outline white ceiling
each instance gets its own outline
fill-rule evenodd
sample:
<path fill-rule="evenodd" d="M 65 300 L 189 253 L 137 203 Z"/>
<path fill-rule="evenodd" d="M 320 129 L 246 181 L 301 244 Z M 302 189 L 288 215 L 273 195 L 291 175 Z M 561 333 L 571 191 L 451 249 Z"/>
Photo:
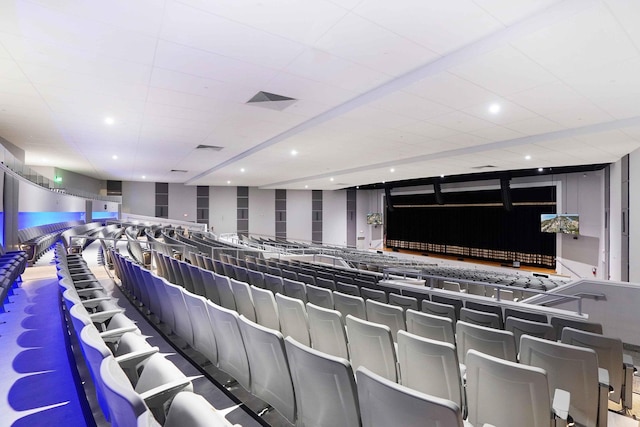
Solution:
<path fill-rule="evenodd" d="M 170 182 L 204 185 L 238 185 L 296 189 L 332 189 L 392 180 L 478 172 L 474 167 L 490 164 L 501 170 L 611 162 L 640 147 L 640 2 L 633 0 L 405 0 L 391 5 L 387 0 L 122 0 L 98 1 L 60 0 L 17 0 L 0 2 L 0 136 L 25 150 L 27 164 L 59 167 L 101 179 Z M 282 111 L 246 104 L 259 90 L 298 99 Z M 222 151 L 196 150 L 198 144 L 222 146 Z M 500 113 L 489 113 L 491 104 L 500 104 Z M 171 169 L 185 169 L 188 173 L 171 173 Z"/>

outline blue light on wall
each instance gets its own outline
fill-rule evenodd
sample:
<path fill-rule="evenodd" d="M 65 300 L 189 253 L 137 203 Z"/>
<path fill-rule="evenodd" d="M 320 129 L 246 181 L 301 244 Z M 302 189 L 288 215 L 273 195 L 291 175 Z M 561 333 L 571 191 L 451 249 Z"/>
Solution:
<path fill-rule="evenodd" d="M 118 213 L 116 212 L 102 211 L 97 211 L 99 212 L 94 211 L 93 213 L 92 211 L 92 218 L 93 220 L 106 219 L 117 219 L 118 217 Z"/>
<path fill-rule="evenodd" d="M 70 221 L 85 220 L 85 212 L 18 212 L 18 229 L 22 229 L 42 225 Z"/>
<path fill-rule="evenodd" d="M 4 246 L 4 212 L 0 212 L 0 244 L 1 242 Z"/>

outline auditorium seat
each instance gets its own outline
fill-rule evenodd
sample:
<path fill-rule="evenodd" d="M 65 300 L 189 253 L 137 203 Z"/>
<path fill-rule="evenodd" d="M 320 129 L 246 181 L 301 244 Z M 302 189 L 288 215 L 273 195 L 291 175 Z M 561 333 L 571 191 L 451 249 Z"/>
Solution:
<path fill-rule="evenodd" d="M 446 304 L 435 302 L 430 301 L 426 299 L 422 301 L 421 311 L 435 316 L 445 317 L 450 318 L 452 322 L 455 330 L 457 319 L 454 306 Z"/>
<path fill-rule="evenodd" d="M 229 280 L 235 301 L 237 311 L 239 315 L 243 315 L 250 320 L 254 322 L 256 321 L 256 315 L 250 287 L 247 283 L 234 279 Z"/>
<path fill-rule="evenodd" d="M 237 310 L 234 294 L 230 283 L 230 278 L 222 274 L 214 273 L 215 283 L 216 281 L 216 286 L 220 300 L 220 305 L 230 310 Z"/>
<path fill-rule="evenodd" d="M 279 331 L 264 327 L 251 321 L 244 316 L 240 316 L 239 323 L 248 359 L 250 372 L 250 392 L 254 395 L 274 408 L 291 423 L 295 423 L 295 403 L 293 387 L 286 355 L 283 336 Z"/>
<path fill-rule="evenodd" d="M 482 312 L 495 314 L 499 320 L 499 328 L 503 328 L 504 323 L 503 318 L 502 308 L 500 305 L 489 303 L 483 303 L 475 301 L 467 300 L 465 303 L 465 308 Z"/>
<path fill-rule="evenodd" d="M 266 288 L 270 290 L 274 295 L 279 293 L 284 295 L 284 290 L 283 281 L 282 277 L 270 274 L 264 274 L 265 284 Z"/>
<path fill-rule="evenodd" d="M 289 297 L 278 293 L 275 295 L 280 321 L 281 332 L 285 337 L 290 336 L 302 344 L 310 346 L 309 330 L 306 309 L 301 300 Z"/>
<path fill-rule="evenodd" d="M 434 340 L 418 336 L 401 330 L 398 334 L 398 358 L 401 382 L 402 384 L 415 390 L 441 398 L 450 400 L 457 404 L 464 412 L 465 404 L 465 399 L 458 358 L 455 345 L 441 341 Z"/>
<path fill-rule="evenodd" d="M 514 335 L 510 332 L 471 324 L 463 321 L 458 321 L 456 328 L 456 346 L 460 363 L 465 364 L 465 358 L 468 351 L 472 349 L 482 352 L 486 354 L 514 362 L 517 361 Z"/>
<path fill-rule="evenodd" d="M 310 302 L 306 304 L 309 324 L 309 329 L 312 346 L 316 350 L 321 351 L 334 356 L 349 359 L 347 339 L 342 316 L 339 311 L 325 308 L 313 304 Z"/>
<path fill-rule="evenodd" d="M 188 269 L 191 277 L 191 281 L 194 289 L 193 293 L 202 296 L 206 296 L 206 292 L 204 288 L 203 279 L 202 269 L 195 265 L 188 264 Z"/>
<path fill-rule="evenodd" d="M 609 400 L 618 403 L 622 400 L 623 408 L 632 408 L 633 374 L 634 370 L 633 361 L 630 356 L 623 354 L 623 342 L 618 338 L 609 337 L 593 333 L 566 327 L 562 330 L 561 343 L 593 349 L 597 354 L 599 367 L 608 371 L 609 377 L 609 384 L 613 389 L 609 394 Z"/>
<path fill-rule="evenodd" d="M 298 273 L 298 280 L 306 284 L 316 285 L 314 284 L 316 284 L 315 279 L 316 278 L 312 275 L 303 273 Z"/>
<path fill-rule="evenodd" d="M 153 274 L 152 280 L 154 284 L 159 300 L 161 307 L 161 316 L 160 320 L 169 327 L 171 332 L 175 332 L 176 328 L 175 323 L 175 316 L 173 312 L 173 307 L 169 299 L 169 296 L 166 289 L 166 285 L 169 283 L 166 279 L 158 277 Z"/>
<path fill-rule="evenodd" d="M 589 427 L 607 427 L 607 404 L 609 388 L 607 371 L 599 373 L 597 355 L 594 350 L 547 340 L 526 335 L 522 335 L 521 339 L 519 359 L 520 363 L 541 368 L 547 372 L 549 389 L 551 394 L 556 389 L 567 390 L 571 395 L 571 401 L 569 412 L 578 425 Z"/>
<path fill-rule="evenodd" d="M 509 317 L 513 317 L 526 320 L 543 323 L 548 323 L 548 319 L 546 315 L 542 313 L 536 313 L 529 311 L 522 310 L 518 308 L 508 307 L 504 307 L 504 319 L 507 319 Z"/>
<path fill-rule="evenodd" d="M 346 283 L 337 281 L 336 284 L 336 289 L 337 291 L 342 293 L 359 297 L 360 296 L 360 288 L 356 285 Z"/>
<path fill-rule="evenodd" d="M 257 287 L 252 285 L 250 288 L 255 310 L 257 323 L 263 326 L 280 331 L 280 324 L 277 306 L 274 295 L 271 291 Z"/>
<path fill-rule="evenodd" d="M 307 301 L 307 296 L 306 285 L 302 282 L 294 280 L 287 278 L 283 278 L 284 295 L 301 300 L 305 305 Z"/>
<path fill-rule="evenodd" d="M 568 319 L 560 317 L 552 316 L 550 320 L 550 324 L 556 329 L 556 335 L 559 339 L 562 335 L 563 328 L 568 327 L 593 333 L 602 334 L 603 332 L 602 325 L 598 323 L 583 321 L 572 319 Z"/>
<path fill-rule="evenodd" d="M 471 349 L 467 355 L 466 387 L 467 391 L 468 421 L 475 426 L 491 425 L 498 426 L 543 427 L 555 426 L 554 413 L 561 419 L 566 421 L 569 408 L 569 400 L 573 401 L 576 397 L 563 390 L 551 389 L 555 395 L 550 395 L 547 373 L 544 369 L 527 366 L 490 356 Z"/>
<path fill-rule="evenodd" d="M 326 288 L 331 290 L 334 291 L 336 290 L 336 286 L 334 281 L 335 280 L 322 277 L 318 274 L 316 277 L 316 285 L 320 287 Z"/>
<path fill-rule="evenodd" d="M 259 288 L 265 288 L 265 282 L 263 273 L 249 269 L 248 271 L 247 269 L 248 283 L 251 285 L 255 286 Z"/>
<path fill-rule="evenodd" d="M 334 309 L 333 292 L 329 289 L 318 287 L 313 285 L 307 284 L 306 289 L 308 302 L 318 306 L 333 310 Z"/>
<path fill-rule="evenodd" d="M 175 320 L 175 333 L 189 345 L 194 348 L 193 333 L 193 329 L 184 298 L 183 293 L 183 288 L 179 286 L 170 283 L 166 283 L 165 288 L 167 295 L 173 309 Z"/>
<path fill-rule="evenodd" d="M 365 300 L 366 315 L 368 321 L 388 326 L 390 328 L 393 340 L 395 343 L 397 340 L 397 334 L 399 330 L 406 330 L 406 326 L 404 316 L 404 312 L 401 307 L 394 306 L 389 304 L 382 303 L 372 300 Z"/>
<path fill-rule="evenodd" d="M 463 300 L 448 297 L 435 293 L 431 293 L 431 301 L 433 302 L 450 305 L 454 307 L 456 319 L 459 319 L 460 314 L 460 310 L 463 306 Z"/>
<path fill-rule="evenodd" d="M 360 416 L 355 378 L 351 366 L 347 360 L 321 352 L 303 345 L 288 336 L 285 340 L 285 345 L 294 387 L 297 410 L 297 425 L 309 427 L 326 427 L 330 426 L 351 427 L 360 427 Z"/>
<path fill-rule="evenodd" d="M 407 332 L 426 338 L 445 342 L 455 346 L 455 339 L 454 324 L 449 317 L 435 316 L 430 314 L 409 309 L 405 312 L 406 320 Z"/>
<path fill-rule="evenodd" d="M 405 310 L 409 309 L 418 310 L 418 302 L 417 298 L 409 296 L 401 295 L 393 293 L 388 294 L 388 303 L 397 306 L 401 307 Z"/>
<path fill-rule="evenodd" d="M 555 329 L 550 324 L 537 322 L 511 317 L 507 317 L 505 325 L 505 330 L 513 333 L 515 339 L 517 351 L 519 351 L 520 343 L 520 339 L 522 335 L 528 335 L 550 340 L 556 340 Z"/>
<path fill-rule="evenodd" d="M 211 325 L 212 323 L 208 313 L 205 298 L 188 292 L 183 292 L 183 295 L 188 315 L 191 321 L 193 333 L 193 348 L 206 357 L 213 365 L 217 365 L 217 344 L 213 329 Z"/>
<path fill-rule="evenodd" d="M 200 395 L 190 392 L 185 391 L 177 394 L 171 403 L 165 422 L 162 427 L 241 427 L 237 424 L 232 425 L 229 421 Z"/>
<path fill-rule="evenodd" d="M 351 315 L 346 315 L 346 327 L 349 346 L 349 350 L 352 366 L 356 368 L 363 366 L 380 375 L 392 381 L 397 382 L 398 378 L 397 373 L 397 358 L 391 331 L 388 326 L 375 323 L 360 319 Z"/>
<path fill-rule="evenodd" d="M 497 314 L 474 310 L 463 307 L 460 311 L 460 320 L 469 323 L 477 325 L 482 326 L 488 327 L 496 329 L 501 329 L 501 324 L 500 319 Z"/>
<path fill-rule="evenodd" d="M 205 297 L 209 300 L 218 305 L 221 305 L 220 297 L 214 272 L 209 270 L 201 270 L 201 271 L 205 293 Z"/>
<path fill-rule="evenodd" d="M 366 319 L 366 311 L 364 299 L 356 296 L 344 294 L 335 290 L 333 293 L 334 304 L 334 308 L 342 314 L 343 321 L 347 318 L 345 317 L 350 314 L 361 319 Z"/>
<path fill-rule="evenodd" d="M 439 398 L 419 392 L 395 383 L 363 367 L 359 367 L 356 371 L 357 385 L 362 427 L 414 426 L 435 427 L 445 426 L 450 427 L 463 427 L 463 421 L 460 407 L 449 400 Z"/>
<path fill-rule="evenodd" d="M 367 300 L 371 299 L 383 303 L 387 303 L 388 301 L 387 296 L 385 292 L 381 290 L 372 289 L 365 287 L 360 287 L 360 295 L 363 299 Z"/>
<path fill-rule="evenodd" d="M 246 390 L 250 390 L 250 374 L 248 361 L 246 352 L 239 325 L 239 316 L 235 311 L 219 306 L 207 301 L 207 308 L 216 339 L 218 354 L 218 368 L 229 375 L 234 379 Z"/>

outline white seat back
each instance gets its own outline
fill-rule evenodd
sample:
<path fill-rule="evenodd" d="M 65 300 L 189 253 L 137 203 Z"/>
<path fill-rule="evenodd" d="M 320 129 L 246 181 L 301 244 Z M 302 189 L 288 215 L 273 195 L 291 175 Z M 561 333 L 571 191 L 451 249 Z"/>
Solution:
<path fill-rule="evenodd" d="M 342 314 L 343 320 L 346 320 L 346 315 L 351 315 L 358 318 L 366 320 L 366 312 L 365 303 L 363 298 L 334 291 L 333 294 L 334 304 L 334 308 Z"/>
<path fill-rule="evenodd" d="M 229 277 L 214 272 L 214 276 L 219 297 L 221 306 L 230 310 L 236 310 L 236 304 L 234 295 L 231 286 Z"/>
<path fill-rule="evenodd" d="M 247 283 L 234 279 L 229 280 L 236 304 L 236 310 L 238 314 L 243 315 L 250 320 L 254 322 L 256 321 L 256 317 L 254 305 L 250 288 Z"/>
<path fill-rule="evenodd" d="M 360 418 L 354 374 L 348 361 L 316 350 L 303 345 L 288 336 L 285 340 L 285 345 L 295 391 L 298 425 L 313 427 L 330 426 L 353 427 L 360 427 Z"/>
<path fill-rule="evenodd" d="M 351 315 L 347 315 L 346 320 L 346 326 L 352 366 L 356 368 L 362 366 L 392 381 L 397 381 L 397 363 L 396 354 L 390 328 L 387 326 L 366 321 L 355 317 Z"/>
<path fill-rule="evenodd" d="M 183 296 L 187 307 L 187 311 L 191 321 L 194 339 L 194 348 L 205 356 L 213 365 L 217 365 L 217 346 L 211 321 L 206 306 L 206 299 L 201 296 L 192 294 L 184 291 Z"/>
<path fill-rule="evenodd" d="M 290 336 L 299 342 L 310 347 L 310 340 L 307 315 L 305 307 L 301 300 L 283 295 L 279 293 L 275 295 L 280 321 L 281 332 L 285 337 Z"/>
<path fill-rule="evenodd" d="M 225 419 L 223 415 L 219 412 L 201 395 L 190 392 L 179 392 L 172 402 L 170 407 L 163 427 L 233 427 L 231 423 Z"/>
<path fill-rule="evenodd" d="M 468 405 L 468 420 L 472 425 L 479 426 L 486 424 L 497 426 L 504 426 L 515 425 L 523 427 L 548 427 L 552 425 L 551 399 L 547 382 L 546 372 L 542 369 L 507 361 L 478 352 L 474 350 L 470 350 L 467 356 L 466 382 Z"/>
<path fill-rule="evenodd" d="M 501 329 L 501 323 L 500 318 L 497 314 L 480 311 L 466 308 L 461 308 L 460 313 L 460 320 L 465 322 L 496 329 Z"/>
<path fill-rule="evenodd" d="M 194 347 L 193 332 L 191 322 L 183 295 L 184 289 L 180 286 L 169 283 L 165 283 L 165 290 L 172 306 L 175 319 L 175 333 L 184 340 L 191 346 Z"/>
<path fill-rule="evenodd" d="M 569 412 L 577 423 L 589 427 L 596 427 L 598 419 L 599 393 L 597 354 L 594 350 L 551 341 L 526 335 L 522 335 L 520 349 L 520 362 L 529 365 L 539 367 L 547 371 L 550 392 L 558 388 L 568 391 L 571 395 L 571 403 Z M 605 406 L 604 411 L 608 411 Z"/>
<path fill-rule="evenodd" d="M 263 326 L 280 331 L 280 325 L 279 316 L 275 299 L 273 294 L 271 291 L 257 287 L 252 285 L 250 288 L 255 309 L 257 323 Z"/>
<path fill-rule="evenodd" d="M 437 316 L 409 309 L 406 312 L 406 318 L 407 332 L 426 338 L 446 342 L 455 346 L 455 336 L 453 323 L 450 318 L 446 317 Z"/>
<path fill-rule="evenodd" d="M 460 408 L 464 408 L 464 396 L 457 353 L 454 345 L 443 342 L 421 337 L 401 330 L 398 335 L 398 360 L 400 368 L 401 384 L 421 392 L 452 401 L 457 404 Z"/>
<path fill-rule="evenodd" d="M 461 363 L 465 364 L 465 358 L 468 350 L 473 349 L 492 356 L 515 362 L 517 361 L 516 354 L 516 349 L 514 336 L 511 332 L 475 325 L 458 320 L 456 331 L 456 345 L 459 359 Z"/>
<path fill-rule="evenodd" d="M 251 393 L 273 407 L 283 416 L 293 424 L 295 421 L 295 402 L 292 382 L 285 351 L 283 335 L 278 331 L 266 328 L 245 318 L 244 316 L 240 316 L 240 327 L 248 359 L 251 376 Z"/>
<path fill-rule="evenodd" d="M 391 305 L 372 300 L 368 300 L 365 302 L 367 318 L 370 322 L 382 324 L 387 326 L 390 328 L 394 342 L 397 342 L 397 335 L 399 330 L 406 330 L 406 327 L 404 317 L 404 310 L 400 307 Z"/>
<path fill-rule="evenodd" d="M 404 426 L 414 426 L 437 427 L 443 426 L 458 427 L 463 426 L 461 410 L 456 404 L 450 401 L 425 394 L 400 385 L 376 374 L 366 368 L 360 367 L 356 372 L 360 410 L 363 427 Z"/>
<path fill-rule="evenodd" d="M 332 310 L 317 306 L 309 302 L 306 306 L 308 315 L 310 336 L 313 348 L 340 358 L 349 359 L 346 333 L 340 311 Z"/>
<path fill-rule="evenodd" d="M 514 317 L 507 317 L 505 324 L 505 330 L 512 332 L 514 335 L 517 351 L 519 351 L 520 341 L 520 337 L 525 334 L 551 340 L 556 340 L 555 329 L 550 324 L 531 321 Z"/>
<path fill-rule="evenodd" d="M 307 284 L 306 286 L 308 302 L 318 306 L 333 310 L 334 308 L 333 292 L 331 290 L 313 285 Z"/>

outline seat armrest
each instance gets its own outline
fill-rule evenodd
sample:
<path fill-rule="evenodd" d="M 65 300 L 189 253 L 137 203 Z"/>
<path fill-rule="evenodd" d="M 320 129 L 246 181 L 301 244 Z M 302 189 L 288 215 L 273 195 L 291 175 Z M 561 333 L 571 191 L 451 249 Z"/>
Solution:
<path fill-rule="evenodd" d="M 165 402 L 173 398 L 178 393 L 185 388 L 191 385 L 192 380 L 203 376 L 197 376 L 195 377 L 184 377 L 167 383 L 142 393 L 140 395 L 150 409 L 161 407 Z"/>
<path fill-rule="evenodd" d="M 612 389 L 610 383 L 608 370 L 603 368 L 598 368 L 598 377 L 599 383 L 601 387 L 606 386 L 610 392 Z"/>
<path fill-rule="evenodd" d="M 622 402 L 624 408 L 632 409 L 633 394 L 633 380 L 634 372 L 637 370 L 633 364 L 633 360 L 631 356 L 623 353 L 624 380 L 623 384 L 622 397 Z"/>
<path fill-rule="evenodd" d="M 609 383 L 609 374 L 607 370 L 602 368 L 598 368 L 599 390 L 598 418 L 597 425 L 602 426 L 607 426 L 608 410 L 608 397 L 611 390 L 611 387 Z"/>
<path fill-rule="evenodd" d="M 560 389 L 555 389 L 552 404 L 552 409 L 555 415 L 559 418 L 566 421 L 568 417 L 569 413 L 570 401 L 570 393 L 564 390 Z"/>
<path fill-rule="evenodd" d="M 119 363 L 121 367 L 126 368 L 132 367 L 137 365 L 159 351 L 159 347 L 150 347 L 145 349 L 132 352 L 115 357 L 115 360 Z"/>
<path fill-rule="evenodd" d="M 103 332 L 100 332 L 100 337 L 107 343 L 113 343 L 118 342 L 123 334 L 127 332 L 135 332 L 138 330 L 137 326 L 130 326 L 128 327 L 118 328 Z"/>
<path fill-rule="evenodd" d="M 96 291 L 100 291 L 105 292 L 105 289 L 102 287 L 96 287 L 88 288 L 89 287 L 85 288 L 75 289 L 75 291 L 79 294 L 77 295 L 82 295 L 90 293 Z"/>
<path fill-rule="evenodd" d="M 100 302 L 104 301 L 108 301 L 112 299 L 111 297 L 106 296 L 104 297 L 100 297 L 89 299 L 83 300 L 81 301 L 83 305 L 86 308 L 92 309 L 96 308 L 99 304 Z"/>
<path fill-rule="evenodd" d="M 94 313 L 90 314 L 91 321 L 94 323 L 99 323 L 101 324 L 112 318 L 115 315 L 119 313 L 123 313 L 125 311 L 122 309 L 115 309 L 111 310 L 107 310 Z"/>

